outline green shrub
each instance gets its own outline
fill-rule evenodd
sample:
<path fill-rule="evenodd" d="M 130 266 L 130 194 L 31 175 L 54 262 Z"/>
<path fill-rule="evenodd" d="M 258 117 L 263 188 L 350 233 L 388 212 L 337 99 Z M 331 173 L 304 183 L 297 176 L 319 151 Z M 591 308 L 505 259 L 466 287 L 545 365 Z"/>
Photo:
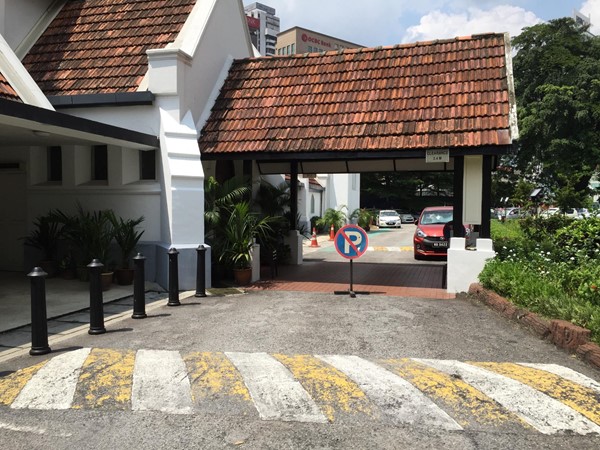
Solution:
<path fill-rule="evenodd" d="M 564 260 L 573 258 L 578 261 L 584 260 L 585 258 L 596 259 L 600 258 L 600 218 L 589 218 L 584 220 L 578 220 L 571 223 L 567 226 L 556 231 L 555 240 L 556 246 L 560 251 L 561 255 Z"/>
<path fill-rule="evenodd" d="M 600 344 L 600 259 L 596 256 L 600 231 L 600 219 L 589 219 L 569 223 L 565 226 L 558 227 L 559 220 L 547 227 L 542 224 L 532 222 L 519 225 L 521 231 L 514 225 L 497 224 L 492 227 L 492 235 L 498 256 L 488 262 L 478 278 L 483 286 L 505 296 L 516 305 L 540 314 L 546 317 L 566 320 L 591 330 L 592 340 Z M 523 227 L 528 227 L 527 238 Z"/>
<path fill-rule="evenodd" d="M 556 214 L 548 217 L 530 216 L 519 221 L 521 230 L 526 238 L 539 241 L 548 239 L 550 237 L 555 235 L 557 231 L 569 225 L 574 222 L 574 219 L 565 216 L 561 214 Z"/>

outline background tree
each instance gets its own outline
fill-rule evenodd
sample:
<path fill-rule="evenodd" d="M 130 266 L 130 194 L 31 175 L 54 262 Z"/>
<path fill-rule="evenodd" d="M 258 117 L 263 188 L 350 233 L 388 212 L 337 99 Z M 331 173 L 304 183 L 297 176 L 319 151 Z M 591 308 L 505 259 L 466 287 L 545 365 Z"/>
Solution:
<path fill-rule="evenodd" d="M 589 182 L 597 167 L 600 156 L 600 39 L 589 34 L 587 28 L 579 25 L 569 18 L 563 18 L 526 28 L 512 41 L 517 53 L 513 60 L 520 132 L 519 149 L 514 161 L 516 170 L 524 177 L 546 187 L 563 199 L 569 198 L 571 208 L 579 206 L 588 193 Z M 571 191 L 580 194 L 573 196 Z"/>

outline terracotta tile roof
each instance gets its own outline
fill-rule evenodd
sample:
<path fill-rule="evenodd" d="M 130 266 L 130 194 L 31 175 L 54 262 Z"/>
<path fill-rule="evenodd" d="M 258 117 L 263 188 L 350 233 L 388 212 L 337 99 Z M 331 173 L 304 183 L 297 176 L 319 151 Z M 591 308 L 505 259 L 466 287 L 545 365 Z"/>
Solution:
<path fill-rule="evenodd" d="M 5 99 L 22 102 L 21 98 L 18 95 L 1 73 L 0 74 L 0 98 Z"/>
<path fill-rule="evenodd" d="M 197 0 L 72 0 L 67 3 L 23 60 L 24 65 L 45 94 L 49 96 L 123 92 L 136 91 L 147 70 L 146 49 L 163 48 L 169 43 L 174 41 Z"/>
<path fill-rule="evenodd" d="M 315 54 L 235 60 L 199 139 L 201 153 L 263 152 L 366 151 L 406 149 L 447 148 L 507 145 L 511 143 L 509 120 L 509 87 L 505 56 L 505 37 L 502 33 L 379 48 L 346 50 Z"/>

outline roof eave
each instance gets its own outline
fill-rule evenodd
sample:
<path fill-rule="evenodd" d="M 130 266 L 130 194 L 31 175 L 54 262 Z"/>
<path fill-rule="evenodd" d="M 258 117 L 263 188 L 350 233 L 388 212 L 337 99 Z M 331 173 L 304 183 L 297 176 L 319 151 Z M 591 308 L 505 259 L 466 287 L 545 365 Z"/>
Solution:
<path fill-rule="evenodd" d="M 157 149 L 160 145 L 159 137 L 79 117 L 4 99 L 0 99 L 0 123 L 24 129 L 49 133 L 60 136 L 79 139 L 83 142 L 98 142 L 130 148 L 145 150 Z"/>

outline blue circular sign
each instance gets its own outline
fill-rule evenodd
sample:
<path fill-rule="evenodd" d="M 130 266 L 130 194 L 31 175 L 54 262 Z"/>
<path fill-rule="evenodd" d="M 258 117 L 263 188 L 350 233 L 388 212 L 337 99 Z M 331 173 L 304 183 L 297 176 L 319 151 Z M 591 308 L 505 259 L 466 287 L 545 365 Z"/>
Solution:
<path fill-rule="evenodd" d="M 368 247 L 368 239 L 366 231 L 357 225 L 346 225 L 338 230 L 334 239 L 335 248 L 338 253 L 345 258 L 350 259 L 354 259 L 363 255 L 366 251 Z"/>

